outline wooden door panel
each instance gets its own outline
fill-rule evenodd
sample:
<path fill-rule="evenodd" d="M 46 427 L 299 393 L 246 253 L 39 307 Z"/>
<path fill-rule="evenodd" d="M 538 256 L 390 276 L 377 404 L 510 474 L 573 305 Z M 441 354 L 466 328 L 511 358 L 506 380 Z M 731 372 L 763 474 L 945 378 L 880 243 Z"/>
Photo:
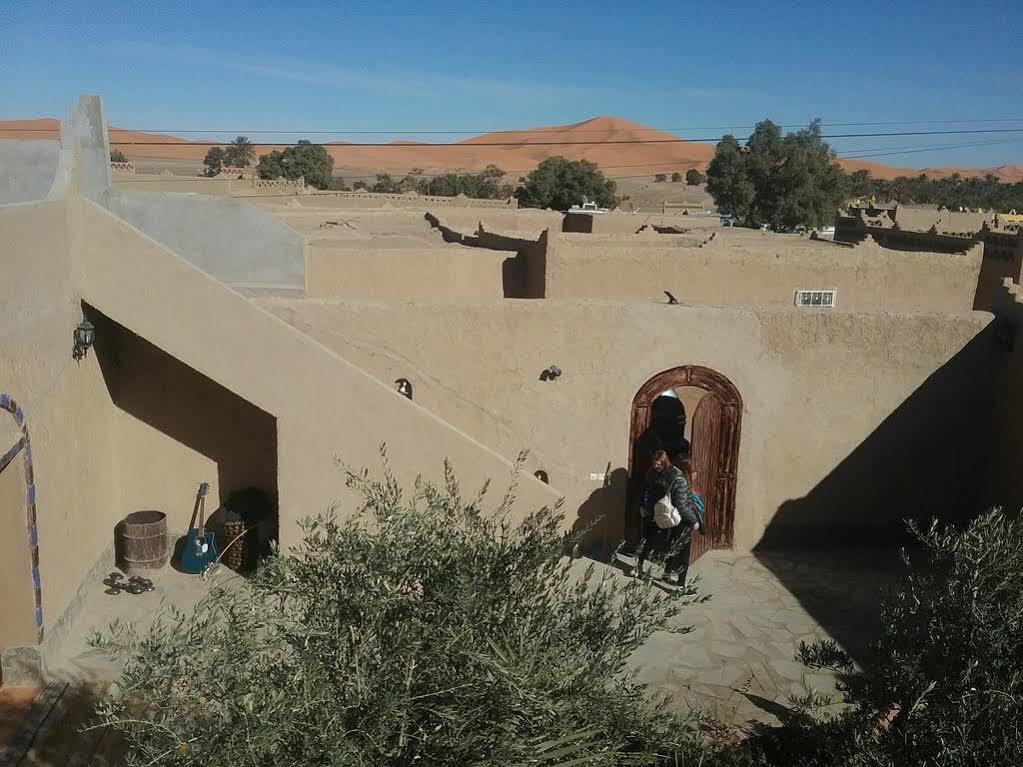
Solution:
<path fill-rule="evenodd" d="M 691 551 L 692 562 L 715 545 L 717 534 L 724 522 L 720 510 L 720 501 L 721 497 L 719 460 L 722 405 L 719 397 L 713 394 L 707 394 L 701 400 L 693 416 L 692 431 L 693 452 L 692 457 L 693 468 L 697 475 L 695 485 L 701 492 L 705 505 L 706 534 L 693 535 Z"/>

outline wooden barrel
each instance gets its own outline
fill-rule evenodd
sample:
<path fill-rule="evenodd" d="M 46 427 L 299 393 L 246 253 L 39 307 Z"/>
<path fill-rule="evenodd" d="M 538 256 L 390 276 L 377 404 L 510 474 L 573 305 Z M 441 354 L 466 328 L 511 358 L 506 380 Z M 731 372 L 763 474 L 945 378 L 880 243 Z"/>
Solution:
<path fill-rule="evenodd" d="M 120 544 L 119 549 L 122 569 L 129 573 L 156 570 L 166 565 L 169 558 L 167 524 L 166 513 L 154 510 L 132 512 L 124 519 L 119 527 Z"/>

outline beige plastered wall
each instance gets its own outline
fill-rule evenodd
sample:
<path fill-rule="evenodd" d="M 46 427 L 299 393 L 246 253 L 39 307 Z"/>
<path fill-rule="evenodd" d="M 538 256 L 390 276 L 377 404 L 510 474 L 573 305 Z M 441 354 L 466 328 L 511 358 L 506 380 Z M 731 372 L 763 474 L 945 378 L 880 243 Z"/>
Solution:
<path fill-rule="evenodd" d="M 995 325 L 999 332 L 998 354 L 1001 364 L 995 377 L 992 399 L 995 404 L 997 427 L 988 483 L 991 489 L 989 499 L 990 505 L 1000 505 L 1013 514 L 1023 511 L 1023 472 L 1020 465 L 1020 457 L 1023 453 L 1023 412 L 1017 403 L 1023 388 L 1023 290 L 1017 282 L 1007 278 L 994 298 L 996 321 Z"/>
<path fill-rule="evenodd" d="M 31 441 L 35 477 L 44 621 L 48 630 L 67 607 L 82 576 L 111 543 L 113 525 L 120 515 L 117 488 L 117 444 L 112 403 L 93 353 L 79 364 L 72 360 L 72 332 L 83 318 L 77 281 L 82 277 L 74 234 L 78 215 L 77 206 L 66 201 L 28 203 L 0 208 L 0 227 L 4 240 L 0 255 L 0 304 L 3 308 L 3 321 L 0 325 L 0 388 L 18 400 L 24 411 Z M 14 561 L 4 561 L 0 589 L 0 604 L 5 604 L 0 646 L 34 637 L 33 612 L 6 608 L 7 604 L 22 604 L 7 588 L 22 593 L 30 573 L 24 506 L 18 523 L 2 531 L 20 551 Z M 3 474 L 22 474 L 21 455 Z M 27 581 L 28 599 L 31 603 L 31 581 Z"/>
<path fill-rule="evenodd" d="M 933 375 L 975 338 L 992 318 L 987 314 L 865 314 L 643 305 L 600 301 L 520 301 L 471 305 L 401 304 L 315 300 L 260 299 L 263 306 L 385 381 L 408 378 L 421 405 L 505 453 L 530 448 L 529 469 L 545 468 L 553 487 L 566 494 L 566 508 L 591 516 L 597 509 L 620 522 L 624 499 L 631 401 L 639 387 L 656 373 L 680 365 L 704 365 L 722 373 L 736 385 L 744 401 L 734 542 L 740 550 L 755 547 L 786 503 L 809 495 Z M 901 511 L 877 505 L 854 512 L 823 503 L 799 506 L 799 522 L 811 531 L 839 524 L 863 526 Z M 899 452 L 920 426 L 917 414 L 894 422 L 895 448 L 883 433 L 881 450 L 893 451 L 922 471 L 918 461 Z M 554 363 L 564 372 L 556 381 L 540 382 L 539 372 Z M 612 470 L 611 488 L 590 476 Z"/>
<path fill-rule="evenodd" d="M 331 247 L 329 241 L 312 242 L 307 251 L 306 275 L 308 295 L 314 297 L 357 297 L 386 299 L 465 298 L 501 298 L 504 294 L 503 264 L 511 257 L 508 253 L 441 243 L 437 247 L 392 249 L 374 247 L 371 240 L 365 248 Z"/>
<path fill-rule="evenodd" d="M 720 236 L 700 248 L 684 241 L 684 236 L 672 247 L 659 246 L 655 238 L 624 242 L 587 235 L 556 235 L 551 233 L 546 256 L 546 298 L 602 298 L 663 301 L 663 290 L 671 290 L 683 303 L 696 304 L 777 307 L 792 306 L 797 289 L 837 289 L 837 306 L 843 310 L 869 312 L 970 311 L 973 307 L 981 259 L 979 246 L 966 255 L 911 253 L 887 250 L 867 242 L 853 247 L 799 240 L 790 246 L 781 238 L 775 243 L 751 246 Z"/>
<path fill-rule="evenodd" d="M 444 456 L 449 457 L 467 487 L 476 488 L 491 477 L 499 489 L 510 481 L 512 469 L 506 455 L 500 455 L 407 400 L 360 369 L 211 278 L 187 262 L 88 201 L 82 201 L 81 254 L 84 266 L 83 295 L 97 310 L 198 373 L 276 419 L 278 482 L 282 544 L 296 543 L 298 519 L 325 511 L 338 501 L 342 514 L 352 510 L 355 500 L 335 462 L 335 457 L 358 468 L 379 469 L 378 447 L 385 442 L 396 477 L 409 485 L 420 473 L 426 480 L 441 478 Z M 528 476 L 522 482 L 516 510 L 522 512 L 557 499 L 553 491 Z M 175 490 L 174 498 L 154 498 L 155 507 L 181 508 L 180 488 L 190 488 L 203 478 L 183 469 L 165 485 Z"/>

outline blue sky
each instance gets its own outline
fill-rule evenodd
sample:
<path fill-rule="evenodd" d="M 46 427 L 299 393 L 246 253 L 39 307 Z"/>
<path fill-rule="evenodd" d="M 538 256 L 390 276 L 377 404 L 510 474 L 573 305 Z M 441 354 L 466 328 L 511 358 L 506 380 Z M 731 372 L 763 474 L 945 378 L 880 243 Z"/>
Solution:
<path fill-rule="evenodd" d="M 720 126 L 747 126 L 764 117 L 797 125 L 819 115 L 826 122 L 1019 120 L 1013 122 L 846 128 L 832 132 L 974 128 L 1023 128 L 1023 2 L 690 3 L 686 2 L 414 2 L 200 2 L 69 3 L 6 0 L 0 10 L 0 119 L 57 116 L 82 92 L 103 93 L 110 122 L 126 128 L 224 130 L 231 134 L 261 130 L 312 131 L 408 131 L 407 136 L 429 140 L 454 139 L 417 133 L 426 130 L 480 131 L 569 123 L 606 113 L 657 128 L 681 128 L 685 138 L 705 139 L 721 135 Z M 831 143 L 844 153 L 998 142 L 876 158 L 895 166 L 1023 164 L 1023 133 L 1009 134 L 841 139 Z"/>

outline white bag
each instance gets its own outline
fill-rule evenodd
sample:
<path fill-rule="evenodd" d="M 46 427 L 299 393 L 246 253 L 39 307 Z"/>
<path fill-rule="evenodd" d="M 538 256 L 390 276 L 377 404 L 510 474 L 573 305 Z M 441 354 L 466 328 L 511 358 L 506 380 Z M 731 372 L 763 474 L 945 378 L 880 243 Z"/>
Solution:
<path fill-rule="evenodd" d="M 665 497 L 656 502 L 654 508 L 654 520 L 658 527 L 662 529 L 668 529 L 676 527 L 681 523 L 681 516 L 679 511 L 674 507 L 666 495 Z"/>

